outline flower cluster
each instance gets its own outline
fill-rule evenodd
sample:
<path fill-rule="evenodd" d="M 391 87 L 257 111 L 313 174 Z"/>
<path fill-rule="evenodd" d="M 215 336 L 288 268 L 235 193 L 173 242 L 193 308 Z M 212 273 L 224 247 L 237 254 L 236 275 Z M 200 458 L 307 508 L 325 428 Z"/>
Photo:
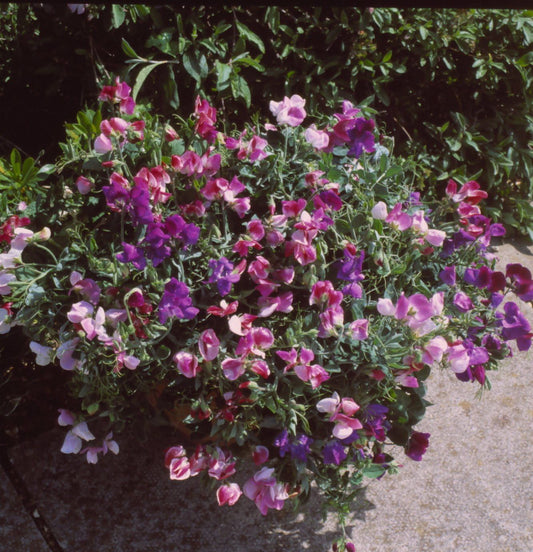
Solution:
<path fill-rule="evenodd" d="M 530 348 L 533 333 L 517 302 L 504 300 L 509 291 L 525 302 L 533 300 L 533 279 L 527 269 L 515 263 L 498 272 L 488 248 L 492 237 L 503 235 L 503 227 L 483 216 L 479 204 L 487 195 L 477 182 L 448 183 L 445 198 L 429 206 L 403 184 L 402 167 L 385 146 L 375 144 L 375 124 L 349 101 L 321 127 L 306 123 L 305 100 L 297 95 L 269 104 L 274 120 L 225 135 L 218 125 L 216 108 L 198 97 L 192 117 L 176 131 L 133 102 L 128 85 L 118 80 L 103 89 L 98 100 L 109 115 L 88 139 L 83 166 L 75 158 L 68 161 L 77 169 L 55 182 L 66 206 L 51 229 L 33 233 L 30 219 L 9 213 L 0 226 L 0 331 L 6 334 L 15 323 L 25 326 L 37 364 L 69 371 L 79 414 L 60 408 L 59 425 L 70 426 L 61 451 L 85 455 L 92 464 L 109 451 L 117 454 L 119 429 L 152 413 L 154 422 L 165 418 L 176 429 L 163 461 L 173 481 L 197 476 L 218 481 L 217 503 L 232 506 L 245 495 L 263 514 L 308 496 L 313 481 L 345 512 L 351 491 L 366 477 L 380 477 L 398 470 L 389 445 L 400 445 L 410 459 L 420 461 L 429 446 L 429 435 L 414 428 L 425 412 L 424 383 L 432 367 L 445 367 L 460 379 L 488 387 L 488 375 L 511 351 L 511 342 L 522 352 Z M 246 481 L 238 481 L 245 463 L 258 467 Z M 84 447 L 84 442 L 94 442 L 101 433 L 100 445 Z"/>

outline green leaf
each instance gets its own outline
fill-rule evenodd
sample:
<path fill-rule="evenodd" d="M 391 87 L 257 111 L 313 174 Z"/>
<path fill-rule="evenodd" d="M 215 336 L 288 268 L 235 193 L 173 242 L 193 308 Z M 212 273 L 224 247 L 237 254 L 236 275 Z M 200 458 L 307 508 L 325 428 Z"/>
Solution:
<path fill-rule="evenodd" d="M 263 42 L 257 34 L 252 31 L 245 25 L 238 21 L 236 23 L 239 33 L 243 36 L 249 41 L 255 44 L 262 53 L 265 53 L 265 47 Z"/>
<path fill-rule="evenodd" d="M 215 64 L 217 78 L 217 82 L 216 87 L 218 92 L 221 92 L 227 89 L 230 85 L 231 65 L 222 63 L 216 59 Z"/>
<path fill-rule="evenodd" d="M 125 10 L 123 6 L 116 4 L 112 4 L 112 25 L 115 29 L 121 26 L 125 19 Z"/>
<path fill-rule="evenodd" d="M 142 59 L 134 50 L 128 42 L 123 38 L 121 44 L 123 52 L 129 57 L 133 59 Z"/>
<path fill-rule="evenodd" d="M 244 78 L 234 73 L 233 73 L 231 77 L 231 88 L 234 98 L 242 97 L 245 101 L 247 107 L 250 107 L 251 103 L 251 95 L 250 90 L 246 81 Z"/>
<path fill-rule="evenodd" d="M 207 77 L 208 71 L 208 67 L 206 58 L 204 54 L 199 55 L 197 51 L 193 50 L 189 52 L 185 52 L 182 59 L 184 68 L 187 72 L 192 77 L 199 83 Z"/>
<path fill-rule="evenodd" d="M 160 62 L 156 62 L 144 67 L 139 72 L 135 84 L 133 88 L 132 95 L 134 101 L 136 101 L 138 93 L 144 82 L 148 76 L 157 66 L 167 62 L 162 61 Z"/>

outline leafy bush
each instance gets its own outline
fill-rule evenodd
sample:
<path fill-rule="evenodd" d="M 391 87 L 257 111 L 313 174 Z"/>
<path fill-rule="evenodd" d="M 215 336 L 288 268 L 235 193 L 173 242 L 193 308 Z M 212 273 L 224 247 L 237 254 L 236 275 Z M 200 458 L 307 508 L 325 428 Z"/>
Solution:
<path fill-rule="evenodd" d="M 83 454 L 93 464 L 110 451 L 118 455 L 121 430 L 126 426 L 139 430 L 148 422 L 172 428 L 164 461 L 174 481 L 197 475 L 214 488 L 219 505 L 232 505 L 243 493 L 263 512 L 307 500 L 314 480 L 340 516 L 341 526 L 363 477 L 376 478 L 398 470 L 390 444 L 400 445 L 411 459 L 421 460 L 430 438 L 414 428 L 425 414 L 425 381 L 433 367 L 446 367 L 463 380 L 489 387 L 488 375 L 510 352 L 511 341 L 524 351 L 531 346 L 531 327 L 514 302 L 502 304 L 504 291 L 514 290 L 525 301 L 533 298 L 531 273 L 521 265 L 509 264 L 505 274 L 493 270 L 492 256 L 486 253 L 492 237 L 503 235 L 503 227 L 482 215 L 478 203 L 488 196 L 474 180 L 459 186 L 450 179 L 444 197 L 427 203 L 407 182 L 403 161 L 390 155 L 391 138 L 377 135 L 370 110 L 356 108 L 347 100 L 332 118 L 317 111 L 307 119 L 306 100 L 296 95 L 268 104 L 274 120 L 257 119 L 223 133 L 220 112 L 198 96 L 192 117 L 167 119 L 156 116 L 149 106 L 133 102 L 130 87 L 118 78 L 100 91 L 101 109 L 86 109 L 68 126 L 56 174 L 49 178 L 41 209 L 10 202 L 0 232 L 0 334 L 22 325 L 38 364 L 70 373 L 70 393 L 78 408 L 60 405 L 59 424 L 68 428 L 61 452 Z M 238 484 L 245 465 L 258 465 L 252 478 Z M 342 536 L 337 545 L 354 549 Z"/>

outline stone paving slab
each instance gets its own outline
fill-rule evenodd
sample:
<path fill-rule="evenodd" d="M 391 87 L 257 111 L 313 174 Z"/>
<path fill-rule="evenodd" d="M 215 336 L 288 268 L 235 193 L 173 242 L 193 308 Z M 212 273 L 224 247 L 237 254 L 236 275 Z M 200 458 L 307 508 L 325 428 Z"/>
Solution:
<path fill-rule="evenodd" d="M 421 463 L 399 458 L 405 464 L 398 475 L 371 482 L 358 500 L 351 521 L 351 534 L 359 552 L 533 552 L 533 441 L 530 430 L 533 420 L 533 365 L 531 352 L 505 360 L 499 372 L 491 374 L 493 389 L 479 400 L 475 398 L 476 385 L 461 382 L 448 372 L 434 371 L 428 382 L 428 399 L 433 403 L 417 430 L 431 433 L 430 446 Z M 198 552 L 267 552 L 326 551 L 330 542 L 337 536 L 334 518 L 321 523 L 318 497 L 296 516 L 287 511 L 271 512 L 264 518 L 244 497 L 233 507 L 218 507 L 213 493 L 201 488 L 194 479 L 181 482 L 170 481 L 161 461 L 164 448 L 170 444 L 154 437 L 143 445 L 132 439 L 121 440 L 121 452 L 117 458 L 109 456 L 95 467 L 78 458 L 59 453 L 64 431 L 55 430 L 10 450 L 10 456 L 60 544 L 67 552 Z M 533 269 L 529 248 L 506 245 L 499 249 L 503 262 L 523 262 Z M 7 550 L 32 550 L 20 547 L 12 546 Z M 532 322 L 533 310 L 524 309 Z M 27 530 L 33 529 L 32 519 L 28 519 Z M 8 528 L 11 534 L 22 531 Z"/>
<path fill-rule="evenodd" d="M 49 548 L 34 523 L 29 514 L 24 507 L 21 499 L 8 478 L 2 469 L 0 469 L 0 550 L 19 552 L 48 552 Z"/>

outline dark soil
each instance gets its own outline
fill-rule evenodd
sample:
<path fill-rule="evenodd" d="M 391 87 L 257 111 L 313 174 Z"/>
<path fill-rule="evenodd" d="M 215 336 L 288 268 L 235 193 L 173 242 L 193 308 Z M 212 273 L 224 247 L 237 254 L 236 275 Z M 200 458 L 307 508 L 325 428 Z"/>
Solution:
<path fill-rule="evenodd" d="M 28 342 L 20 328 L 15 327 L 7 334 L 0 336 L 0 447 L 10 446 L 32 438 L 57 426 L 58 408 L 66 407 L 68 399 L 67 386 L 68 374 L 56 365 L 39 366 L 34 363 L 35 355 L 30 352 Z"/>

